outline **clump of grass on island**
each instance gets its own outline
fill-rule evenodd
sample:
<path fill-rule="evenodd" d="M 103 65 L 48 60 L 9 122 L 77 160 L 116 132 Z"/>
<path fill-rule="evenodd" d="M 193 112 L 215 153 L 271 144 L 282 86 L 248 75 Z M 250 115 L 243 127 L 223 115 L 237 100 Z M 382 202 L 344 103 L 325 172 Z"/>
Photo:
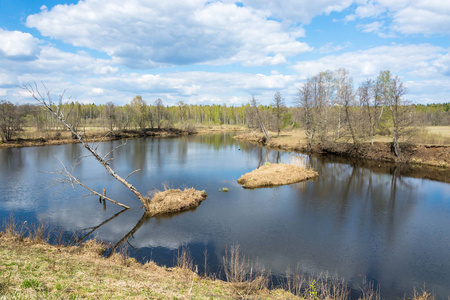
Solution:
<path fill-rule="evenodd" d="M 187 189 L 182 190 L 178 189 L 170 189 L 163 191 L 158 191 L 154 194 L 152 198 L 146 206 L 147 213 L 150 217 L 163 214 L 176 213 L 192 209 L 200 205 L 200 203 L 206 199 L 207 195 L 205 191 L 199 191 L 192 188 Z"/>
<path fill-rule="evenodd" d="M 268 163 L 251 172 L 245 174 L 238 179 L 238 183 L 242 185 L 245 188 L 254 188 L 271 187 L 296 183 L 315 178 L 319 176 L 317 172 L 308 167 L 306 162 L 302 156 L 293 156 L 290 164 L 274 164 Z"/>

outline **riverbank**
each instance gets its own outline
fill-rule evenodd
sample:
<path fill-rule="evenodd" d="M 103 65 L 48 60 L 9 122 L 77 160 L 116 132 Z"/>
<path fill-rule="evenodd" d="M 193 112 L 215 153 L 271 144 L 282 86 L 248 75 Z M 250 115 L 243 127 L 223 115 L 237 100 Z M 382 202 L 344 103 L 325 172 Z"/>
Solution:
<path fill-rule="evenodd" d="M 329 277 L 313 278 L 298 274 L 289 274 L 290 278 L 283 288 L 268 289 L 268 274 L 259 274 L 250 278 L 244 275 L 241 280 L 227 282 L 215 279 L 213 273 L 203 277 L 196 272 L 188 251 L 183 251 L 176 259 L 178 267 L 170 268 L 159 266 L 151 261 L 142 264 L 122 253 L 115 253 L 108 259 L 102 256 L 108 246 L 101 242 L 92 239 L 78 246 L 50 245 L 43 238 L 42 233 L 27 238 L 15 231 L 15 225 L 0 233 L 0 299 L 109 299 L 113 298 L 128 299 L 312 299 L 349 299 L 350 291 L 343 282 Z M 232 252 L 227 269 L 242 272 L 245 262 L 238 252 Z M 379 295 L 369 283 L 362 287 L 363 291 L 360 299 L 378 299 Z M 415 292 L 409 299 L 420 300 L 435 299 L 430 293 L 424 291 L 420 293 Z M 244 273 L 239 273 L 229 279 L 236 278 Z"/>
<path fill-rule="evenodd" d="M 83 131 L 83 136 L 87 142 L 100 141 L 106 141 L 147 137 L 165 138 L 176 137 L 195 134 L 209 134 L 227 132 L 241 132 L 245 130 L 244 127 L 231 125 L 204 125 L 200 126 L 182 129 L 178 128 L 163 128 L 159 129 L 155 128 L 149 128 L 142 130 L 120 130 L 106 131 L 102 128 L 97 128 L 93 127 Z M 61 131 L 55 130 L 54 132 L 45 134 L 39 134 L 35 132 L 30 134 L 26 134 L 22 137 L 6 142 L 0 142 L 0 149 L 5 148 L 14 148 L 40 146 L 55 145 L 72 144 L 80 142 L 76 139 L 72 139 L 71 134 L 67 131 Z"/>
<path fill-rule="evenodd" d="M 279 137 L 274 136 L 269 141 L 264 143 L 269 148 L 280 150 L 300 152 L 303 153 L 313 153 L 332 154 L 340 156 L 368 160 L 388 162 L 397 162 L 424 165 L 443 168 L 447 170 L 450 166 L 450 145 L 437 145 L 409 144 L 405 143 L 401 144 L 401 157 L 396 157 L 391 150 L 391 144 L 388 142 L 374 142 L 374 144 L 368 143 L 362 143 L 357 150 L 352 143 L 341 142 L 322 144 L 316 144 L 310 149 L 302 136 L 296 131 L 283 132 Z M 258 144 L 263 144 L 262 134 L 246 133 L 234 136 L 235 139 Z"/>
<path fill-rule="evenodd" d="M 178 137 L 183 135 L 196 134 L 197 132 L 193 130 L 184 130 L 176 128 L 150 129 L 138 130 L 106 131 L 98 130 L 99 131 L 91 130 L 82 134 L 86 142 L 91 142 L 106 141 L 144 137 Z M 0 143 L 0 148 L 9 148 L 28 147 L 37 146 L 58 145 L 79 143 L 78 139 L 72 139 L 69 132 L 56 132 L 55 134 L 46 138 L 41 137 L 37 138 L 28 138 L 26 139 L 20 138 L 7 142 Z"/>

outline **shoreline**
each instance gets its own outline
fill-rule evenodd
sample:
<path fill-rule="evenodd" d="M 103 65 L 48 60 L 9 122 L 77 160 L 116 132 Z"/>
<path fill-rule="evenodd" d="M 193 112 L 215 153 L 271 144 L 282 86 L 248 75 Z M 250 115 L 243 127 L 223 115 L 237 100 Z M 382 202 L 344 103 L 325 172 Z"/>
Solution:
<path fill-rule="evenodd" d="M 246 259 L 239 251 L 239 246 L 230 249 L 227 259 L 237 255 L 233 260 L 229 260 L 225 272 L 235 269 L 244 277 L 235 280 L 227 275 L 227 281 L 220 280 L 215 273 L 205 273 L 200 266 L 195 266 L 188 249 L 184 249 L 176 258 L 176 266 L 172 267 L 161 266 L 151 260 L 141 263 L 130 257 L 123 251 L 116 252 L 108 258 L 102 255 L 110 247 L 101 241 L 92 239 L 80 244 L 49 244 L 43 232 L 27 237 L 17 231 L 15 225 L 10 224 L 0 234 L 0 293 L 3 297 L 59 299 L 97 298 L 146 299 L 295 299 L 310 299 L 311 290 L 317 291 L 314 298 L 318 300 L 336 297 L 340 299 L 351 299 L 351 289 L 346 283 L 336 277 L 323 274 L 316 278 L 307 276 L 299 270 L 287 274 L 289 282 L 276 286 L 270 285 L 270 272 L 247 270 Z M 359 300 L 368 300 L 380 296 L 380 290 L 367 283 L 361 287 Z M 435 299 L 434 295 L 424 290 L 420 292 L 414 290 L 408 299 L 418 300 Z M 361 294 L 364 289 L 367 295 Z M 300 282 L 294 278 L 301 278 Z"/>
<path fill-rule="evenodd" d="M 255 144 L 263 145 L 271 149 L 297 152 L 305 154 L 330 154 L 347 158 L 361 159 L 375 161 L 436 167 L 449 171 L 450 163 L 450 145 L 424 145 L 401 143 L 402 157 L 395 157 L 391 150 L 391 143 L 387 142 L 376 142 L 372 145 L 369 143 L 362 143 L 358 149 L 355 149 L 353 144 L 342 142 L 323 144 L 317 144 L 313 145 L 312 149 L 309 149 L 306 143 L 297 142 L 292 144 L 292 140 L 287 141 L 283 138 L 273 137 L 267 142 L 263 142 L 262 135 L 259 136 L 254 134 L 246 133 L 234 136 L 234 139 L 249 142 Z"/>
<path fill-rule="evenodd" d="M 167 138 L 178 137 L 187 135 L 202 134 L 210 134 L 224 132 L 241 132 L 243 131 L 242 127 L 234 126 L 201 126 L 192 129 L 164 128 L 159 129 L 155 128 L 147 128 L 143 130 L 125 130 L 103 131 L 100 130 L 97 132 L 84 135 L 86 142 L 101 141 L 109 141 L 125 139 L 131 139 L 144 137 Z M 31 147 L 36 147 L 54 145 L 75 144 L 80 142 L 76 139 L 68 138 L 47 138 L 39 137 L 41 138 L 26 139 L 20 138 L 7 142 L 0 142 L 0 149 Z M 67 134 L 69 132 L 63 131 Z"/>

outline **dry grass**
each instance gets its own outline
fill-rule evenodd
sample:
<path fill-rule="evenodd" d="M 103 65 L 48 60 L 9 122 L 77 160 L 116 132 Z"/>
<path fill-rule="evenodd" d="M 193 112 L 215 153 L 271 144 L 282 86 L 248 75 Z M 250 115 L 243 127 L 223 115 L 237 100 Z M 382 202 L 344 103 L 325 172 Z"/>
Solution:
<path fill-rule="evenodd" d="M 350 298 L 350 288 L 345 284 L 344 280 L 340 279 L 336 276 L 330 276 L 327 272 L 316 277 L 312 277 L 303 273 L 297 268 L 294 272 L 288 269 L 286 272 L 286 280 L 284 284 L 284 289 L 295 295 L 305 299 L 325 299 L 342 300 Z M 374 290 L 373 294 L 379 295 L 379 290 Z M 366 285 L 363 287 L 368 291 L 368 286 Z M 369 298 L 362 297 L 362 299 L 369 300 Z"/>
<path fill-rule="evenodd" d="M 450 126 L 431 126 L 423 128 L 417 135 L 415 135 L 412 139 L 413 142 L 420 144 L 446 145 L 450 145 Z"/>
<path fill-rule="evenodd" d="M 283 131 L 280 137 L 272 137 L 266 146 L 273 149 L 278 149 L 290 151 L 305 152 L 313 151 L 319 153 L 325 152 L 358 158 L 385 161 L 400 161 L 408 163 L 427 165 L 448 168 L 450 165 L 450 157 L 448 149 L 450 142 L 450 126 L 435 126 L 433 127 L 427 127 L 409 140 L 409 143 L 403 143 L 404 147 L 409 147 L 410 149 L 402 154 L 401 158 L 395 157 L 390 148 L 390 144 L 393 139 L 389 136 L 375 136 L 373 145 L 368 141 L 363 141 L 364 143 L 360 145 L 359 151 L 348 151 L 354 148 L 351 143 L 342 141 L 336 142 L 330 142 L 323 144 L 314 144 L 313 149 L 309 149 L 306 142 L 304 131 L 298 130 Z M 237 135 L 233 138 L 237 139 L 260 144 L 262 135 L 257 135 L 250 133 Z"/>
<path fill-rule="evenodd" d="M 146 206 L 146 212 L 150 217 L 158 215 L 181 212 L 192 209 L 200 205 L 200 203 L 206 199 L 207 195 L 205 191 L 199 191 L 192 188 L 182 190 L 178 189 L 171 189 L 163 191 L 158 191 L 154 194 L 152 198 Z"/>
<path fill-rule="evenodd" d="M 102 258 L 98 253 L 102 246 L 94 241 L 89 242 L 80 247 L 57 247 L 42 243 L 34 242 L 28 239 L 19 240 L 11 238 L 4 234 L 0 234 L 0 299 L 7 299 L 172 299 L 206 298 L 235 299 L 232 288 L 227 288 L 226 283 L 219 281 L 210 281 L 192 276 L 187 278 L 184 271 L 180 272 L 178 268 L 169 269 L 157 266 L 152 261 L 143 265 L 130 258 L 125 259 L 117 254 L 109 259 Z"/>
<path fill-rule="evenodd" d="M 253 188 L 270 187 L 291 184 L 311 179 L 316 177 L 319 175 L 316 171 L 298 166 L 293 164 L 283 164 L 266 164 L 251 172 L 244 174 L 238 179 L 238 183 L 242 185 L 245 188 Z"/>
<path fill-rule="evenodd" d="M 14 223 L 5 225 L 0 233 L 0 299 L 315 299 L 349 299 L 349 290 L 342 280 L 324 275 L 313 277 L 305 275 L 298 270 L 294 273 L 288 271 L 286 281 L 283 288 L 268 290 L 269 274 L 239 252 L 239 245 L 233 245 L 223 258 L 225 274 L 230 283 L 199 276 L 191 270 L 196 269 L 188 249 L 184 247 L 177 257 L 177 267 L 173 268 L 160 267 L 153 262 L 142 264 L 122 253 L 115 253 L 109 260 L 102 256 L 108 246 L 96 240 L 90 240 L 79 246 L 49 245 L 39 238 L 40 233 L 27 229 L 27 225 Z M 362 288 L 364 296 L 360 300 L 379 299 L 379 290 L 370 285 L 366 285 Z M 420 293 L 414 291 L 410 299 L 419 300 L 431 300 L 435 297 L 424 290 Z M 23 231 L 34 232 L 37 236 L 23 237 Z"/>
<path fill-rule="evenodd" d="M 238 244 L 233 244 L 230 249 L 226 249 L 226 254 L 223 258 L 223 265 L 226 278 L 228 282 L 230 282 L 236 294 L 237 294 L 242 298 L 247 299 L 249 295 L 257 293 L 259 291 L 267 291 L 269 280 L 269 273 L 264 270 L 264 268 L 260 267 L 244 255 L 240 253 L 239 246 Z"/>
<path fill-rule="evenodd" d="M 222 125 L 196 125 L 196 129 L 198 134 L 209 134 L 213 133 L 230 132 L 240 132 L 248 130 L 244 127 L 239 125 L 232 125 L 224 124 Z"/>

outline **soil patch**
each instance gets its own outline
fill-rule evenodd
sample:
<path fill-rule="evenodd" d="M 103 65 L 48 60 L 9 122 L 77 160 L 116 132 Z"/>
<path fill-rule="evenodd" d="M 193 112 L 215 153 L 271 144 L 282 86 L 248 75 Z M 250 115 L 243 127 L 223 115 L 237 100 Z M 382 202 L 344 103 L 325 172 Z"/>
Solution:
<path fill-rule="evenodd" d="M 251 172 L 245 174 L 238 179 L 238 183 L 240 184 L 245 188 L 255 188 L 270 187 L 291 184 L 307 180 L 318 177 L 319 175 L 316 171 L 300 167 L 296 165 L 288 164 L 266 164 Z"/>
<path fill-rule="evenodd" d="M 180 212 L 192 209 L 200 205 L 200 203 L 206 199 L 207 195 L 205 191 L 200 191 L 190 188 L 183 191 L 179 189 L 173 189 L 157 192 L 146 206 L 146 209 L 148 216 L 152 217 L 154 216 Z"/>

